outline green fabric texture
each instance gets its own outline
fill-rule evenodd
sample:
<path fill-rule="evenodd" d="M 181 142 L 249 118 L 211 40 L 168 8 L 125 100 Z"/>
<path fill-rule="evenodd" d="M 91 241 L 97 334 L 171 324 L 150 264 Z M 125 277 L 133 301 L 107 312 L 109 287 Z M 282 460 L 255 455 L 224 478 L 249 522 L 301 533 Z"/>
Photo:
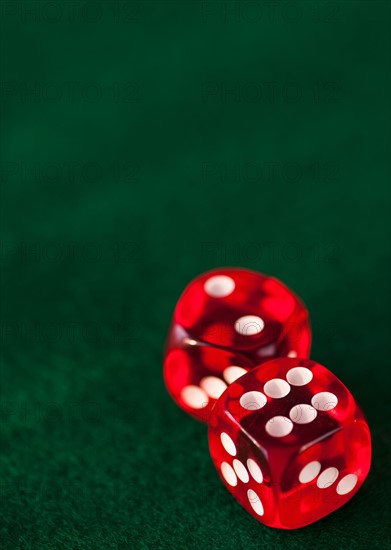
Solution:
<path fill-rule="evenodd" d="M 2 2 L 2 128 L 1 441 L 0 464 L 1 503 L 0 546 L 5 549 L 269 549 L 390 549 L 389 507 L 391 438 L 389 430 L 390 372 L 389 337 L 390 333 L 389 44 L 390 6 L 387 1 L 289 2 L 157 1 L 131 2 L 117 0 L 90 2 Z M 276 276 L 299 294 L 310 310 L 314 332 L 312 358 L 327 366 L 349 387 L 366 414 L 373 434 L 373 466 L 365 485 L 346 506 L 316 524 L 292 532 L 269 529 L 247 514 L 222 485 L 208 453 L 207 428 L 182 412 L 168 396 L 162 378 L 163 347 L 175 303 L 188 282 L 202 272 L 221 265 L 243 266 Z"/>

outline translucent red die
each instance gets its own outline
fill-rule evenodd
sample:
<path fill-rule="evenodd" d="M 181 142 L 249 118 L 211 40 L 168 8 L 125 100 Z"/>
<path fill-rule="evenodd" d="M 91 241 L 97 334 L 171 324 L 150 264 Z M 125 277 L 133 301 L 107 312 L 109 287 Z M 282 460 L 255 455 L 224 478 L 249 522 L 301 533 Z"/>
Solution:
<path fill-rule="evenodd" d="M 246 269 L 234 268 L 220 268 L 201 275 L 191 282 L 184 291 L 176 306 L 168 337 L 164 365 L 164 379 L 169 392 L 180 407 L 195 417 L 207 422 L 214 403 L 230 383 L 257 365 L 274 357 L 308 357 L 311 343 L 311 330 L 308 312 L 300 299 L 280 281 L 272 277 Z"/>
<path fill-rule="evenodd" d="M 216 403 L 209 424 L 209 443 L 212 459 L 225 485 L 242 506 L 260 522 L 272 527 L 284 529 L 295 529 L 311 524 L 344 505 L 359 489 L 368 474 L 371 458 L 371 440 L 368 424 L 360 408 L 351 393 L 335 375 L 323 366 L 309 359 L 279 358 L 270 361 L 252 370 L 232 383 Z"/>

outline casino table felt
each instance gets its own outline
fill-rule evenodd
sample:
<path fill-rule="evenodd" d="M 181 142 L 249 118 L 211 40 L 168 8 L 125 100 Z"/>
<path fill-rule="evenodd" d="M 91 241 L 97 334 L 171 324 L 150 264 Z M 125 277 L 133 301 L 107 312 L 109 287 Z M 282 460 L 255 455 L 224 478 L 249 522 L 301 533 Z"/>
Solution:
<path fill-rule="evenodd" d="M 386 1 L 279 2 L 272 9 L 269 2 L 127 1 L 1 3 L 2 140 L 1 229 L 1 441 L 0 464 L 1 502 L 0 541 L 4 549 L 253 549 L 390 548 L 389 509 L 391 440 L 389 431 L 390 335 L 389 37 L 390 7 Z M 365 485 L 347 505 L 316 524 L 292 532 L 266 528 L 245 512 L 225 490 L 210 459 L 205 426 L 186 415 L 171 400 L 161 379 L 164 343 L 175 304 L 187 283 L 203 271 L 225 265 L 246 267 L 278 277 L 299 295 L 310 310 L 313 328 L 312 358 L 328 367 L 348 386 L 367 416 L 373 437 L 373 465 Z"/>

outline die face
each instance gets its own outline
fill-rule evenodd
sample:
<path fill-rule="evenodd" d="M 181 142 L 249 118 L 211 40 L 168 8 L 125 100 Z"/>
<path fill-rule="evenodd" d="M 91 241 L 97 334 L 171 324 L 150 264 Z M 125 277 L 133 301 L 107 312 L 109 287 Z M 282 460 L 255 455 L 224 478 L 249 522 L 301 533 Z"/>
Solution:
<path fill-rule="evenodd" d="M 290 351 L 307 357 L 309 351 L 311 336 L 309 325 L 308 312 L 298 297 L 277 279 L 250 270 L 235 268 L 225 268 L 211 271 L 200 276 L 187 286 L 178 303 L 174 315 L 174 324 L 180 326 L 195 340 L 243 352 L 257 364 L 261 361 L 280 354 L 279 349 L 283 347 L 287 355 Z"/>
<path fill-rule="evenodd" d="M 298 528 L 318 520 L 346 503 L 361 486 L 369 471 L 371 456 L 371 445 L 369 429 L 363 414 L 349 391 L 338 378 L 321 365 L 309 360 L 283 358 L 270 361 L 252 370 L 232 384 L 215 405 L 210 423 L 210 449 L 214 463 L 227 487 L 245 508 L 261 522 L 273 527 L 289 529 Z M 242 462 L 246 463 L 246 455 L 249 444 L 252 454 L 268 473 L 257 487 L 252 487 L 251 495 L 257 503 L 254 492 L 261 504 L 254 505 L 240 486 L 240 480 L 234 487 L 227 483 L 221 471 L 221 461 L 228 462 L 226 450 L 219 439 L 223 430 L 232 439 Z M 262 506 L 263 514 L 256 513 Z"/>
<path fill-rule="evenodd" d="M 229 384 L 233 382 L 253 367 L 252 363 L 245 357 L 240 354 L 214 347 L 201 344 L 189 338 L 185 338 L 179 347 L 174 347 L 169 350 L 165 358 L 164 367 L 164 375 L 166 386 L 173 398 L 181 408 L 196 418 L 204 422 L 208 422 L 214 404 Z"/>
<path fill-rule="evenodd" d="M 371 443 L 369 429 L 366 420 L 362 418 L 349 423 L 327 437 L 296 455 L 292 462 L 285 471 L 280 484 L 281 496 L 279 511 L 279 520 L 287 528 L 292 529 L 306 525 L 318 520 L 339 508 L 349 501 L 359 489 L 368 474 L 371 458 Z"/>
<path fill-rule="evenodd" d="M 274 502 L 275 497 L 271 473 L 266 453 L 256 445 L 243 433 L 237 430 L 235 424 L 228 417 L 215 415 L 211 417 L 209 428 L 209 447 L 213 461 L 223 482 L 239 503 L 251 514 L 266 525 L 275 525 L 278 521 L 278 510 Z"/>

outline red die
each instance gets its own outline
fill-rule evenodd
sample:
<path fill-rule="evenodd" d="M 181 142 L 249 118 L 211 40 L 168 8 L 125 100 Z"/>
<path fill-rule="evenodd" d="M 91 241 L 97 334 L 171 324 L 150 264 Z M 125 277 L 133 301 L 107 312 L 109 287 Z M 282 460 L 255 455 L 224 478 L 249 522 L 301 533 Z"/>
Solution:
<path fill-rule="evenodd" d="M 230 385 L 215 405 L 209 426 L 209 444 L 213 461 L 228 489 L 246 510 L 267 526 L 285 529 L 295 529 L 315 522 L 343 505 L 356 493 L 368 474 L 371 458 L 371 442 L 369 428 L 364 416 L 350 392 L 336 376 L 323 366 L 309 359 L 282 358 L 272 360 L 254 369 Z"/>
<path fill-rule="evenodd" d="M 189 284 L 178 301 L 169 333 L 164 368 L 164 375 L 167 388 L 178 405 L 197 418 L 207 422 L 214 403 L 228 385 L 249 370 L 263 362 L 279 356 L 308 357 L 311 343 L 311 332 L 308 313 L 300 299 L 282 283 L 276 279 L 253 271 L 237 268 L 221 268 L 201 275 Z"/>

